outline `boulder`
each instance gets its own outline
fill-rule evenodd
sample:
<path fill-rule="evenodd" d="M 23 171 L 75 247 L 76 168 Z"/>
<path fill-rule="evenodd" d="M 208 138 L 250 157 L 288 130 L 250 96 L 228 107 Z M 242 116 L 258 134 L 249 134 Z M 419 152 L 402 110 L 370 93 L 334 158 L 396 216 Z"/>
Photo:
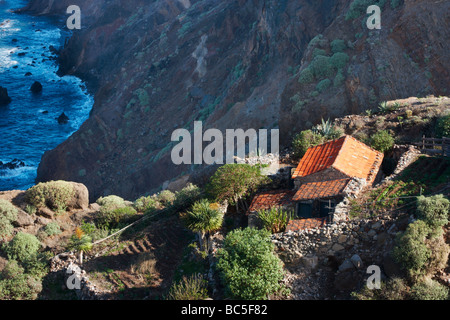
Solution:
<path fill-rule="evenodd" d="M 34 224 L 34 220 L 32 216 L 22 210 L 18 210 L 17 217 L 17 219 L 12 223 L 14 227 L 24 227 L 29 226 Z"/>
<path fill-rule="evenodd" d="M 7 89 L 0 86 L 0 106 L 3 106 L 8 104 L 12 101 L 10 97 L 9 98 Z"/>
<path fill-rule="evenodd" d="M 31 92 L 36 93 L 34 94 L 39 93 L 41 92 L 43 88 L 41 83 L 37 81 L 35 81 L 30 88 Z"/>
<path fill-rule="evenodd" d="M 49 208 L 45 207 L 42 207 L 37 210 L 36 215 L 49 219 L 53 219 L 54 215 L 55 217 L 55 212 L 53 211 Z"/>
<path fill-rule="evenodd" d="M 12 170 L 17 168 L 24 167 L 25 165 L 25 163 L 23 161 L 16 159 L 13 160 L 7 163 L 2 163 L 0 160 L 0 170 L 4 170 L 8 169 Z"/>
<path fill-rule="evenodd" d="M 354 265 L 350 259 L 346 259 L 339 267 L 338 269 L 341 273 L 342 272 L 350 270 L 352 270 L 356 267 Z"/>
<path fill-rule="evenodd" d="M 350 260 L 355 267 L 359 269 L 360 268 L 361 268 L 363 263 L 362 260 L 359 255 L 356 254 L 354 255 L 350 258 Z"/>
<path fill-rule="evenodd" d="M 87 188 L 84 184 L 73 182 L 71 182 L 75 191 L 75 195 L 69 203 L 67 208 L 82 209 L 84 210 L 89 209 L 89 192 Z"/>
<path fill-rule="evenodd" d="M 347 270 L 349 271 L 339 272 L 335 275 L 334 284 L 335 288 L 339 291 L 352 291 L 356 290 L 361 277 L 358 273 L 353 270 Z"/>

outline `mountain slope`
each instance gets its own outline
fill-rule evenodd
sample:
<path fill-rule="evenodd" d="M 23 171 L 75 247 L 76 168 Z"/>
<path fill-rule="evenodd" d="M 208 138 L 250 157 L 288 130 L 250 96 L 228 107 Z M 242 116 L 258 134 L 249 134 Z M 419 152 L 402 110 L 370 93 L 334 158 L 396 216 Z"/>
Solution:
<path fill-rule="evenodd" d="M 95 104 L 90 117 L 76 133 L 61 145 L 45 154 L 38 170 L 38 180 L 62 179 L 82 182 L 88 186 L 92 198 L 111 193 L 132 198 L 159 187 L 163 182 L 194 171 L 200 167 L 173 165 L 170 156 L 172 131 L 178 128 L 193 129 L 193 121 L 202 120 L 204 128 L 232 129 L 243 128 L 280 128 L 282 144 L 288 145 L 293 133 L 318 122 L 321 118 L 336 117 L 359 112 L 375 106 L 381 101 L 427 94 L 447 95 L 449 88 L 449 2 L 406 1 L 394 9 L 389 2 L 383 6 L 381 30 L 368 30 L 362 17 L 346 19 L 351 2 L 340 0 L 268 1 L 246 0 L 233 1 L 201 0 L 110 1 L 64 0 L 56 2 L 49 0 L 31 0 L 26 10 L 38 14 L 65 15 L 65 9 L 72 4 L 79 5 L 83 13 L 82 30 L 76 31 L 60 54 L 61 74 L 75 74 L 88 82 L 95 93 Z M 312 79 L 302 83 L 298 81 L 304 70 L 314 65 L 317 69 Z M 318 55 L 322 61 L 313 62 Z"/>

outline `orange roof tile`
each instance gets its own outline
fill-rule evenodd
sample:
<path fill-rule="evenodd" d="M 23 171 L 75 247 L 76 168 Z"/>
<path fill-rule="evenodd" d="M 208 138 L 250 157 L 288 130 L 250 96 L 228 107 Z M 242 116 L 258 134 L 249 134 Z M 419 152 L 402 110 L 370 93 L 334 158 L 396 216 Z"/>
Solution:
<path fill-rule="evenodd" d="M 250 206 L 247 212 L 253 212 L 261 210 L 266 210 L 275 207 L 284 206 L 292 204 L 292 198 L 296 191 L 286 190 L 275 190 L 273 191 L 269 191 L 258 194 L 254 197 Z"/>
<path fill-rule="evenodd" d="M 314 228 L 320 228 L 326 225 L 327 220 L 326 216 L 322 218 L 317 218 L 297 219 L 293 220 L 289 221 L 289 222 L 285 230 L 285 232 L 291 231 L 293 232 L 301 230 L 311 229 Z"/>
<path fill-rule="evenodd" d="M 381 164 L 383 157 L 383 153 L 375 150 L 354 138 L 348 135 L 342 137 L 308 149 L 304 156 L 300 161 L 292 177 L 293 178 L 306 176 L 326 169 L 332 167 L 342 172 L 350 178 L 356 177 L 365 179 L 369 182 L 373 182 Z"/>
<path fill-rule="evenodd" d="M 330 197 L 340 195 L 348 184 L 351 179 L 338 179 L 340 180 L 335 180 L 316 182 L 305 183 L 300 186 L 293 198 L 294 201 L 310 200 Z"/>

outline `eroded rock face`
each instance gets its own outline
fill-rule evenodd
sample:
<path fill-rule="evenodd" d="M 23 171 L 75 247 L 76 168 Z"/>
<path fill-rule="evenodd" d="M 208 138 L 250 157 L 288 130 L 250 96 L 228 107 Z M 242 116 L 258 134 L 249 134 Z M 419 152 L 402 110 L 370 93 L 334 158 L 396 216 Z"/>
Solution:
<path fill-rule="evenodd" d="M 435 21 L 444 21 L 449 2 L 441 2 L 431 5 L 425 0 L 409 1 L 394 11 L 388 3 L 383 11 L 382 30 L 369 32 L 359 20 L 344 20 L 349 5 L 347 0 L 322 1 L 271 1 L 259 2 L 250 0 L 228 1 L 202 0 L 186 2 L 161 0 L 143 5 L 141 1 L 93 1 L 83 0 L 78 3 L 83 9 L 84 24 L 91 26 L 75 33 L 60 54 L 61 74 L 74 74 L 83 78 L 96 93 L 91 116 L 73 136 L 55 149 L 46 153 L 38 170 L 38 179 L 42 181 L 59 179 L 83 182 L 88 186 L 93 200 L 106 191 L 128 198 L 134 198 L 192 170 L 190 165 L 174 166 L 170 157 L 172 132 L 177 128 L 192 127 L 193 120 L 202 120 L 204 129 L 270 128 L 280 127 L 281 144 L 289 144 L 293 133 L 325 119 L 363 111 L 381 101 L 427 94 L 448 95 L 449 71 L 448 41 L 450 30 Z M 299 72 L 308 67 L 313 58 L 314 46 L 308 47 L 310 40 L 319 34 L 323 34 L 325 53 L 331 55 L 331 41 L 338 39 L 344 40 L 349 61 L 342 69 L 344 80 L 315 95 L 318 79 L 304 86 L 298 82 Z M 38 14 L 64 14 L 70 1 L 32 0 L 27 8 Z M 86 168 L 86 175 L 78 176 L 79 168 Z M 293 110 L 295 104 L 300 102 L 302 108 Z"/>

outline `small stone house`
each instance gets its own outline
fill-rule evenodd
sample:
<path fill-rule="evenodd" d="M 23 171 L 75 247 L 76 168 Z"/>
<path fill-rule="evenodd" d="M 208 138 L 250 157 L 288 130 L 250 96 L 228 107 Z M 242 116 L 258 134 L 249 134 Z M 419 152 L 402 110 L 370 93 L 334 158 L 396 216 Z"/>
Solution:
<path fill-rule="evenodd" d="M 336 205 L 347 195 L 351 193 L 357 179 L 359 184 L 371 185 L 381 178 L 381 165 L 383 158 L 383 153 L 375 150 L 349 135 L 346 135 L 340 138 L 309 148 L 294 171 L 291 177 L 294 183 L 294 190 L 281 190 L 265 192 L 255 196 L 247 213 L 255 215 L 257 211 L 275 206 L 287 208 L 295 212 L 294 216 L 300 218 L 320 218 L 321 225 L 332 214 Z M 300 221 L 293 221 L 297 225 Z"/>

